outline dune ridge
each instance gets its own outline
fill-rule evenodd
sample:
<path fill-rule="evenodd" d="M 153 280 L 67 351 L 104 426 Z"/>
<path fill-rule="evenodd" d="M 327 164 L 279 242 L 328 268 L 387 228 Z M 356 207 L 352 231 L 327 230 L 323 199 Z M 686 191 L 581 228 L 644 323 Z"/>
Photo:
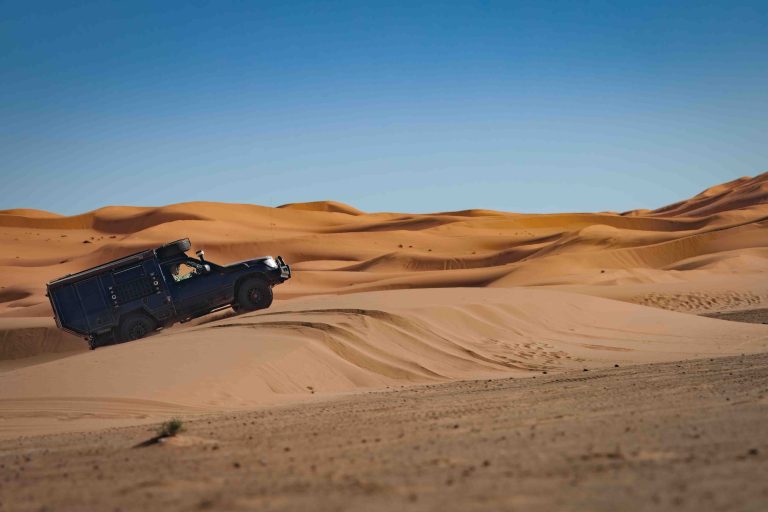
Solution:
<path fill-rule="evenodd" d="M 86 348 L 80 339 L 66 333 L 57 328 L 51 319 L 43 318 L 15 318 L 4 320 L 0 325 L 0 362 L 4 361 L 29 358 L 43 354 L 57 354 L 86 351 Z"/>
<path fill-rule="evenodd" d="M 755 177 L 742 177 L 733 181 L 711 187 L 690 199 L 673 204 L 653 211 L 651 215 L 678 215 L 699 216 L 750 207 L 754 205 L 768 203 L 768 172 Z"/>
<path fill-rule="evenodd" d="M 315 202 L 294 203 L 290 203 L 278 206 L 277 208 L 310 211 L 316 211 L 336 213 L 342 213 L 350 215 L 362 215 L 363 212 L 349 205 L 335 201 L 313 201 Z"/>

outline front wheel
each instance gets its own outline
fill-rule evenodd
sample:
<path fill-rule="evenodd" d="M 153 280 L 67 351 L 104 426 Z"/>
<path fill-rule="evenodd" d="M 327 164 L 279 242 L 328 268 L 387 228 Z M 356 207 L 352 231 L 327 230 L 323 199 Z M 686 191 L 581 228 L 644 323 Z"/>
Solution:
<path fill-rule="evenodd" d="M 118 338 L 120 342 L 130 341 L 142 338 L 148 335 L 155 330 L 155 324 L 153 320 L 146 315 L 138 313 L 127 316 L 121 323 L 119 329 Z"/>
<path fill-rule="evenodd" d="M 238 289 L 235 311 L 239 311 L 243 310 L 250 311 L 269 308 L 273 300 L 273 295 L 271 286 L 263 280 L 256 278 L 251 278 L 243 282 Z"/>

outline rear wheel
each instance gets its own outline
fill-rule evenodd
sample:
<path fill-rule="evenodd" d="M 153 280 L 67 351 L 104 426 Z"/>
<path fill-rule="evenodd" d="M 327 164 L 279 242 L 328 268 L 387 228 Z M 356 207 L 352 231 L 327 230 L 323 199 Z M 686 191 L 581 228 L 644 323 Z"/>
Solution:
<path fill-rule="evenodd" d="M 142 338 L 152 333 L 156 327 L 155 322 L 145 314 L 135 313 L 127 316 L 121 323 L 119 328 L 118 337 L 119 342 L 123 342 L 130 341 Z"/>
<path fill-rule="evenodd" d="M 232 308 L 236 311 L 244 310 L 249 311 L 268 308 L 271 304 L 273 300 L 273 295 L 271 286 L 262 279 L 255 278 L 251 278 L 244 281 L 238 289 L 237 298 L 237 304 Z"/>

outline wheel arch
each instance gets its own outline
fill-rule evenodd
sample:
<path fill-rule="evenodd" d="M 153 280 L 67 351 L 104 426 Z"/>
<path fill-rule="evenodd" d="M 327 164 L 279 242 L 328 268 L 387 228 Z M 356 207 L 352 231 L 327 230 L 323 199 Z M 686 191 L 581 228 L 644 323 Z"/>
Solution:
<path fill-rule="evenodd" d="M 157 326 L 161 325 L 161 323 L 157 317 L 150 312 L 147 308 L 143 307 L 138 307 L 120 314 L 120 315 L 114 329 L 118 329 L 122 324 L 125 319 L 131 316 L 136 314 L 140 314 L 145 316 L 152 320 L 155 324 Z"/>

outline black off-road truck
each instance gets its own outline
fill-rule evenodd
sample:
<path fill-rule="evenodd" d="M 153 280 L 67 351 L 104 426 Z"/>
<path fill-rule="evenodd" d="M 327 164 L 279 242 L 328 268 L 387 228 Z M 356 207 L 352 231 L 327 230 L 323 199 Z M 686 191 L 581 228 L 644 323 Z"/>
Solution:
<path fill-rule="evenodd" d="M 273 300 L 272 287 L 292 277 L 290 267 L 279 257 L 266 256 L 221 266 L 204 259 L 204 251 L 197 251 L 197 259 L 186 255 L 191 246 L 189 239 L 182 239 L 157 248 L 136 253 L 75 274 L 65 276 L 47 283 L 47 292 L 58 328 L 87 339 L 90 348 L 141 338 L 158 329 L 168 327 L 177 322 L 184 322 L 229 307 L 238 312 L 268 308 Z"/>

